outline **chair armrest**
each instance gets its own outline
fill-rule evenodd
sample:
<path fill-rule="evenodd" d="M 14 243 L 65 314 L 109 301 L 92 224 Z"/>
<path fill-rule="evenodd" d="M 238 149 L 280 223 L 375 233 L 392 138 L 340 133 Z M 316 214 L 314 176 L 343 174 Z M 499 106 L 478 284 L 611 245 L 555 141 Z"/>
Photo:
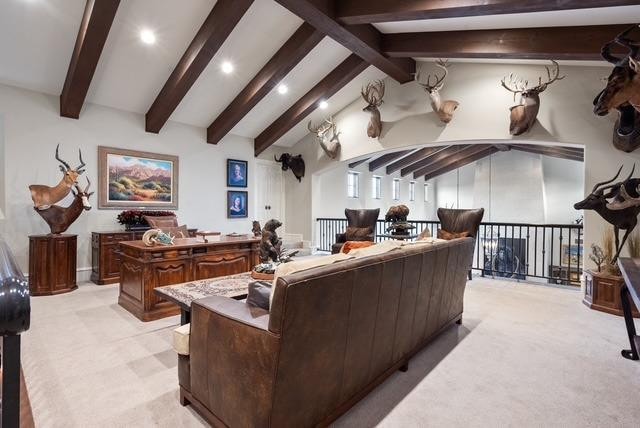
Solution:
<path fill-rule="evenodd" d="M 268 331 L 269 313 L 262 309 L 252 307 L 243 302 L 219 296 L 214 296 L 194 301 L 191 306 L 190 368 L 190 394 L 227 426 L 268 426 L 270 409 L 273 401 L 272 394 L 280 345 L 280 336 Z"/>
<path fill-rule="evenodd" d="M 344 243 L 347 241 L 346 238 L 346 233 L 337 233 L 336 236 L 336 243 Z"/>

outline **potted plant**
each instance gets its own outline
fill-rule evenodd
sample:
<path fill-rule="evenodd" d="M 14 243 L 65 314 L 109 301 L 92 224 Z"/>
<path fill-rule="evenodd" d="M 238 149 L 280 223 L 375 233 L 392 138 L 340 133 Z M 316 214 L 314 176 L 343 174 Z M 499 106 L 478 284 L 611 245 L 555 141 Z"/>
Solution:
<path fill-rule="evenodd" d="M 151 228 L 144 218 L 146 216 L 175 216 L 175 213 L 170 211 L 153 211 L 131 210 L 126 210 L 117 215 L 117 219 L 120 224 L 124 225 L 126 230 L 128 231 L 143 230 Z"/>

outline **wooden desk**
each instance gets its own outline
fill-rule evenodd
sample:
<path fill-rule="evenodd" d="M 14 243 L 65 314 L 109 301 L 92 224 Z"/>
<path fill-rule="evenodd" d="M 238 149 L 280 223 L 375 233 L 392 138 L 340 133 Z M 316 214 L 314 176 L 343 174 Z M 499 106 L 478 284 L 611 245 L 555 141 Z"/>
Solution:
<path fill-rule="evenodd" d="M 175 245 L 147 247 L 140 241 L 121 242 L 120 291 L 118 303 L 142 321 L 148 321 L 179 314 L 181 309 L 153 292 L 156 287 L 176 284 L 203 279 L 231 275 L 249 271 L 259 263 L 259 239 L 251 237 L 232 237 L 222 236 L 220 240 L 206 243 L 194 238 L 175 239 Z"/>
<path fill-rule="evenodd" d="M 628 336 L 630 343 L 631 350 L 622 350 L 621 353 L 624 358 L 635 360 L 639 360 L 638 350 L 640 347 L 640 336 L 637 335 L 632 314 L 632 306 L 634 302 L 637 309 L 640 308 L 640 259 L 624 258 L 619 258 L 618 264 L 625 281 L 625 284 L 620 291 L 624 317 Z"/>

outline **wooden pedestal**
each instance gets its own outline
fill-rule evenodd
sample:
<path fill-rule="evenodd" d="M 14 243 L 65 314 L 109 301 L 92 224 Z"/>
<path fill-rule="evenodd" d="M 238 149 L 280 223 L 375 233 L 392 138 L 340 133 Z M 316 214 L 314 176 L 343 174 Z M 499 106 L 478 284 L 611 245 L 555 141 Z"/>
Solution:
<path fill-rule="evenodd" d="M 620 291 L 625 282 L 621 276 L 615 276 L 603 273 L 591 271 L 585 271 L 585 295 L 583 301 L 585 305 L 592 309 L 620 316 L 623 316 L 623 311 Z M 633 306 L 632 311 L 634 318 L 640 318 L 640 314 L 637 309 Z"/>
<path fill-rule="evenodd" d="M 29 283 L 31 296 L 50 295 L 69 292 L 77 288 L 76 273 L 77 235 L 33 235 L 28 237 L 30 241 L 29 250 Z"/>

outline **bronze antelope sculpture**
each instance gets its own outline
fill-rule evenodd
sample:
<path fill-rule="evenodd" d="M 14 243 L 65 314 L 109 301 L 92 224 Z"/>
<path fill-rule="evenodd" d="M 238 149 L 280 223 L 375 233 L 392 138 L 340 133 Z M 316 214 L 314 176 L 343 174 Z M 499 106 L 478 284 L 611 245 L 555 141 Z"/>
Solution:
<path fill-rule="evenodd" d="M 640 42 L 632 40 L 629 35 L 637 26 L 633 25 L 620 34 L 613 40 L 604 45 L 601 51 L 602 58 L 615 66 L 607 79 L 607 86 L 594 98 L 594 113 L 599 116 L 605 116 L 612 110 L 618 110 L 619 115 L 614 126 L 613 137 L 613 144 L 617 149 L 627 152 L 631 152 L 640 147 L 640 62 L 637 58 L 640 51 Z M 612 54 L 611 49 L 614 44 L 622 45 L 630 52 L 626 56 L 619 57 Z"/>
<path fill-rule="evenodd" d="M 79 150 L 79 155 L 80 165 L 73 170 L 70 165 L 59 157 L 59 144 L 56 148 L 55 157 L 60 163 L 59 167 L 63 175 L 62 179 L 57 185 L 52 187 L 44 185 L 30 185 L 29 187 L 35 208 L 39 210 L 44 210 L 63 199 L 70 193 L 72 188 L 77 182 L 78 177 L 83 173 L 85 164 L 82 158 L 81 150 Z"/>
<path fill-rule="evenodd" d="M 444 83 L 448 73 L 448 63 L 440 59 L 436 61 L 436 65 L 444 70 L 442 77 L 435 76 L 435 82 L 431 85 L 431 74 L 428 75 L 426 84 L 420 81 L 421 72 L 420 71 L 415 74 L 415 81 L 429 94 L 432 109 L 443 123 L 448 123 L 451 121 L 454 112 L 460 104 L 457 101 L 449 100 L 442 101 L 440 93 L 444 85 Z"/>
<path fill-rule="evenodd" d="M 74 186 L 76 191 L 71 190 L 74 195 L 74 201 L 67 207 L 62 207 L 57 205 L 53 205 L 46 209 L 39 209 L 35 206 L 34 209 L 45 221 L 49 226 L 52 234 L 63 234 L 76 220 L 84 210 L 88 211 L 92 208 L 89 202 L 89 198 L 94 192 L 89 193 L 89 188 L 91 184 L 87 177 L 87 186 L 82 191 L 76 183 Z"/>
<path fill-rule="evenodd" d="M 562 79 L 566 76 L 560 76 L 560 71 L 558 63 L 552 60 L 553 72 L 549 67 L 545 67 L 547 74 L 547 80 L 542 83 L 542 77 L 538 77 L 538 85 L 529 88 L 529 82 L 511 74 L 510 73 L 508 83 L 506 77 L 501 80 L 501 85 L 506 89 L 514 94 L 514 101 L 517 94 L 520 94 L 520 101 L 517 105 L 510 107 L 510 135 L 520 135 L 530 130 L 536 120 L 540 104 L 540 93 L 544 92 L 551 83 Z"/>
<path fill-rule="evenodd" d="M 367 84 L 367 86 L 361 90 L 361 95 L 368 105 L 362 110 L 370 113 L 371 117 L 367 129 L 367 135 L 371 138 L 377 138 L 380 136 L 382 129 L 382 123 L 379 108 L 383 103 L 383 99 L 385 91 L 385 86 L 384 82 L 380 80 L 377 80 L 372 83 Z"/>
<path fill-rule="evenodd" d="M 635 170 L 635 164 L 628 177 L 622 181 L 615 182 L 624 167 L 620 167 L 616 175 L 610 180 L 598 183 L 593 188 L 591 193 L 583 200 L 574 204 L 575 210 L 593 210 L 599 214 L 603 219 L 614 226 L 614 232 L 616 248 L 616 252 L 611 262 L 612 264 L 616 262 L 623 247 L 629 235 L 637 225 L 637 217 L 640 212 L 640 202 L 636 203 L 634 200 L 640 197 L 638 190 L 640 179 L 631 177 Z M 619 236 L 619 230 L 626 230 L 621 242 Z"/>
<path fill-rule="evenodd" d="M 334 159 L 337 157 L 341 146 L 339 140 L 339 136 L 340 132 L 337 132 L 337 127 L 331 116 L 323 121 L 322 125 L 314 126 L 310 120 L 308 124 L 308 130 L 315 135 L 318 142 L 325 153 L 329 158 Z"/>

